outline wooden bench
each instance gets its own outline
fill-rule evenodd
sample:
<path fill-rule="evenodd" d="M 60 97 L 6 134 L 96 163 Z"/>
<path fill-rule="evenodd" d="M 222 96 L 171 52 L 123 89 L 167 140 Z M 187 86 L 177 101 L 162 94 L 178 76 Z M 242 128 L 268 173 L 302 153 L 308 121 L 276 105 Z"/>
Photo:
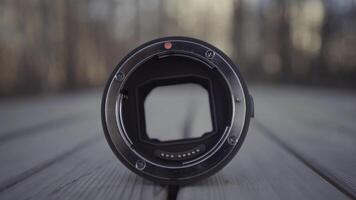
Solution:
<path fill-rule="evenodd" d="M 116 158 L 105 141 L 101 126 L 100 111 L 101 91 L 89 91 L 77 93 L 23 98 L 23 99 L 0 100 L 0 199 L 148 199 L 265 199 L 356 199 L 356 94 L 345 91 L 341 91 L 284 86 L 267 86 L 255 85 L 250 89 L 255 101 L 255 117 L 252 121 L 247 137 L 239 153 L 225 168 L 212 177 L 190 185 L 175 187 L 158 185 L 137 176 L 124 167 Z"/>

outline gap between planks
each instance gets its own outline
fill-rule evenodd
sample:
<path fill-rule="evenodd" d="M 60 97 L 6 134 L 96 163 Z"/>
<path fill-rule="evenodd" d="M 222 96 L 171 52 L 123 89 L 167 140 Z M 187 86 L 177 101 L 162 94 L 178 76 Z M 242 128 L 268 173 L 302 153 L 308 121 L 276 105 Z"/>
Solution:
<path fill-rule="evenodd" d="M 42 131 L 51 129 L 59 125 L 65 125 L 75 123 L 79 121 L 82 121 L 91 117 L 93 116 L 88 113 L 92 113 L 94 111 L 85 111 L 78 113 L 67 116 L 62 117 L 58 119 L 54 119 L 41 124 L 35 125 L 18 130 L 14 131 L 7 132 L 0 136 L 0 144 L 8 141 L 11 140 L 24 136 L 34 135 L 42 132 Z"/>
<path fill-rule="evenodd" d="M 98 135 L 96 136 L 88 139 L 69 150 L 45 162 L 25 171 L 24 172 L 9 180 L 0 185 L 0 193 L 3 192 L 8 189 L 25 180 L 47 168 L 52 165 L 58 162 L 59 162 L 72 154 L 87 146 L 92 144 L 100 138 L 102 138 Z"/>
<path fill-rule="evenodd" d="M 331 174 L 327 173 L 327 170 L 323 170 L 323 167 L 314 163 L 310 162 L 299 153 L 291 147 L 287 145 L 277 136 L 267 127 L 260 122 L 259 120 L 255 119 L 255 123 L 262 131 L 263 129 L 262 133 L 275 142 L 281 147 L 313 171 L 326 181 L 332 185 L 341 192 L 347 196 L 352 199 L 356 199 L 356 197 L 353 193 L 352 190 L 346 187 L 341 183 L 340 182 L 337 177 L 336 177 Z"/>

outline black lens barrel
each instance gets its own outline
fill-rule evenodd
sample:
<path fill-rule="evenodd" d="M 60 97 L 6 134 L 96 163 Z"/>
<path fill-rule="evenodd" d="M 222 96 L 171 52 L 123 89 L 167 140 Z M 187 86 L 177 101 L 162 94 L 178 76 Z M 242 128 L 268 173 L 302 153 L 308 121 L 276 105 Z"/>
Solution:
<path fill-rule="evenodd" d="M 139 175 L 159 183 L 168 184 L 183 184 L 202 179 L 215 173 L 227 164 L 234 156 L 242 145 L 248 129 L 250 119 L 253 115 L 253 100 L 237 67 L 226 55 L 212 45 L 196 39 L 184 37 L 166 37 L 147 42 L 132 51 L 118 64 L 107 82 L 102 99 L 102 122 L 105 135 L 112 150 L 121 162 L 132 171 Z M 144 103 L 149 93 L 155 88 L 162 86 L 176 85 L 190 83 L 198 84 L 208 92 L 211 111 L 212 130 L 199 137 L 166 141 L 149 137 L 145 116 Z"/>

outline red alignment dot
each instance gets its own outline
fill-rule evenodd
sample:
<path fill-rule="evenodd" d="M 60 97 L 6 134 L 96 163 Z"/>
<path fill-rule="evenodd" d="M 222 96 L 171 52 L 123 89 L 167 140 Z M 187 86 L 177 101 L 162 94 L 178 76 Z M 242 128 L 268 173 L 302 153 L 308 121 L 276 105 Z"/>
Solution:
<path fill-rule="evenodd" d="M 165 42 L 164 44 L 164 48 L 167 49 L 167 50 L 172 48 L 172 43 L 170 42 Z"/>

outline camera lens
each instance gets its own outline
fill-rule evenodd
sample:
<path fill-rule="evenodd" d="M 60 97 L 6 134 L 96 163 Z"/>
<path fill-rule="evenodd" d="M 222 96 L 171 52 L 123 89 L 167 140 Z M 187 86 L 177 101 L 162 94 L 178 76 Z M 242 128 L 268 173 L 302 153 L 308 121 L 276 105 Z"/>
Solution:
<path fill-rule="evenodd" d="M 105 136 L 112 150 L 123 164 L 139 175 L 159 183 L 168 184 L 183 184 L 198 180 L 212 175 L 228 163 L 238 151 L 246 135 L 250 119 L 254 112 L 252 99 L 238 69 L 226 55 L 211 45 L 199 40 L 183 37 L 168 37 L 154 40 L 140 46 L 127 55 L 118 65 L 110 77 L 105 88 L 102 101 L 102 120 Z"/>

